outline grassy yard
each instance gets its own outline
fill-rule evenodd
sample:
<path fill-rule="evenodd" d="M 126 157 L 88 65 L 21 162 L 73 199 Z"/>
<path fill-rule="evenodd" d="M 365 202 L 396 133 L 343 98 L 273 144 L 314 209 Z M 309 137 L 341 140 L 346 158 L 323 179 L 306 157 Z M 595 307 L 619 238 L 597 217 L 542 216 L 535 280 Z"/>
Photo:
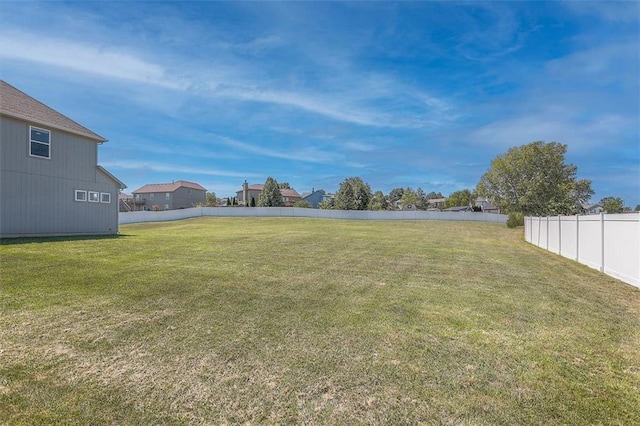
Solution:
<path fill-rule="evenodd" d="M 449 222 L 381 222 L 299 219 L 203 218 L 176 222 L 122 226 L 119 238 L 7 240 L 0 247 L 0 424 L 274 424 L 640 424 L 640 291 L 588 268 L 524 243 L 521 229 L 512 230 L 497 224 Z"/>

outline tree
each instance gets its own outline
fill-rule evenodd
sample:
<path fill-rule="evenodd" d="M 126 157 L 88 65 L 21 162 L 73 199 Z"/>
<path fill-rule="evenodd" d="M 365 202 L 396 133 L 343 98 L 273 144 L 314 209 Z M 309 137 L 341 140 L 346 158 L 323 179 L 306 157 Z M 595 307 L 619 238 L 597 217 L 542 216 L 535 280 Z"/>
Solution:
<path fill-rule="evenodd" d="M 360 177 L 351 177 L 344 180 L 341 184 L 335 198 L 335 208 L 341 210 L 365 210 L 368 208 L 370 199 L 373 197 L 369 185 L 364 183 Z"/>
<path fill-rule="evenodd" d="M 416 193 L 412 188 L 409 187 L 404 190 L 403 195 L 401 199 L 401 203 L 403 206 L 412 205 L 417 206 L 421 203 Z"/>
<path fill-rule="evenodd" d="M 417 198 L 417 202 L 416 204 L 418 208 L 422 209 L 426 209 L 427 207 L 427 202 L 428 200 L 427 195 L 421 187 L 418 187 L 418 188 L 415 193 L 415 194 Z"/>
<path fill-rule="evenodd" d="M 325 209 L 330 210 L 334 208 L 333 201 L 332 199 L 328 198 L 318 203 L 318 208 L 321 209 Z"/>
<path fill-rule="evenodd" d="M 217 203 L 217 198 L 215 192 L 208 192 L 206 195 L 206 205 L 210 207 L 217 206 L 218 202 Z"/>
<path fill-rule="evenodd" d="M 283 189 L 291 189 L 290 184 L 288 182 L 284 182 L 282 183 L 278 183 L 278 188 L 282 190 Z"/>
<path fill-rule="evenodd" d="M 605 197 L 600 201 L 600 205 L 606 213 L 610 214 L 615 213 L 622 213 L 624 210 L 624 204 L 622 199 L 618 197 Z"/>
<path fill-rule="evenodd" d="M 369 210 L 379 211 L 382 210 L 386 210 L 388 205 L 387 200 L 382 191 L 376 191 L 373 195 L 369 203 Z"/>
<path fill-rule="evenodd" d="M 298 200 L 293 203 L 293 207 L 302 208 L 312 208 L 312 204 L 309 201 L 305 200 Z"/>
<path fill-rule="evenodd" d="M 393 189 L 392 189 L 388 196 L 389 201 L 392 203 L 401 199 L 403 195 L 404 191 L 404 188 L 395 188 Z"/>
<path fill-rule="evenodd" d="M 271 177 L 268 177 L 264 185 L 259 197 L 258 202 L 258 207 L 279 207 L 283 206 L 282 196 L 276 180 Z"/>
<path fill-rule="evenodd" d="M 251 197 L 250 206 L 251 207 L 256 207 L 256 201 L 255 197 Z"/>
<path fill-rule="evenodd" d="M 456 191 L 449 195 L 449 196 L 445 202 L 445 208 L 455 207 L 462 206 L 469 206 L 473 204 L 475 198 L 472 192 L 468 189 L 464 189 L 462 190 Z"/>
<path fill-rule="evenodd" d="M 506 212 L 521 212 L 527 215 L 540 216 L 562 214 L 576 214 L 581 204 L 588 200 L 594 192 L 591 188 L 591 180 L 576 180 L 577 166 L 563 163 L 566 145 L 554 142 L 546 143 L 538 141 L 529 144 L 511 148 L 504 154 L 498 156 L 491 163 L 491 167 L 481 178 L 477 186 L 477 195 L 486 197 Z"/>
<path fill-rule="evenodd" d="M 634 211 L 639 212 L 640 212 L 640 204 L 638 204 L 635 209 Z"/>

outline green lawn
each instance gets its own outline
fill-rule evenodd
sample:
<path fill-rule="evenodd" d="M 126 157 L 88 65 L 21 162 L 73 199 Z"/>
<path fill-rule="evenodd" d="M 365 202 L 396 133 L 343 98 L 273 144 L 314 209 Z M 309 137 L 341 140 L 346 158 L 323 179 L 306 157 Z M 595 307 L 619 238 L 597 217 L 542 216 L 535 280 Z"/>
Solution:
<path fill-rule="evenodd" d="M 640 424 L 640 290 L 581 265 L 524 243 L 521 230 L 494 224 L 454 222 L 390 222 L 268 218 L 201 218 L 176 222 L 122 226 L 119 238 L 5 240 L 0 247 L 0 424 L 234 424 L 238 423 L 371 424 Z"/>

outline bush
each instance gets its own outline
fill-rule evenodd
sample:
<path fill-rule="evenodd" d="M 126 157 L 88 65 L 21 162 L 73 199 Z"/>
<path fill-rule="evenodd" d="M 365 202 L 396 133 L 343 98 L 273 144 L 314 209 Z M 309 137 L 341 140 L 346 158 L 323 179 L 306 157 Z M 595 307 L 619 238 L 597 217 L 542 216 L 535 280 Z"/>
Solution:
<path fill-rule="evenodd" d="M 511 228 L 515 228 L 520 226 L 524 226 L 524 214 L 520 212 L 511 212 L 508 216 L 507 223 L 507 227 Z"/>

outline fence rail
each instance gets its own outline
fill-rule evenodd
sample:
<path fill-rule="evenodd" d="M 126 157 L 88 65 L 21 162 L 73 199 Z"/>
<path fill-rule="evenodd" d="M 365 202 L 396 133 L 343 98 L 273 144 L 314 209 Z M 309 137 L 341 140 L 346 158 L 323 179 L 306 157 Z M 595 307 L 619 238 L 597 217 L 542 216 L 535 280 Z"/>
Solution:
<path fill-rule="evenodd" d="M 356 220 L 432 220 L 455 221 L 475 221 L 501 223 L 506 223 L 507 216 L 503 215 L 475 212 L 442 212 L 420 211 L 371 211 L 331 210 L 284 207 L 257 207 L 253 208 L 237 207 L 196 207 L 187 209 L 176 210 L 123 212 L 119 213 L 119 223 L 124 224 L 142 222 L 170 221 L 203 216 L 232 217 L 297 217 Z"/>
<path fill-rule="evenodd" d="M 640 213 L 622 214 L 603 214 L 598 215 L 537 217 L 525 217 L 525 240 L 537 246 L 584 264 L 640 288 Z"/>

